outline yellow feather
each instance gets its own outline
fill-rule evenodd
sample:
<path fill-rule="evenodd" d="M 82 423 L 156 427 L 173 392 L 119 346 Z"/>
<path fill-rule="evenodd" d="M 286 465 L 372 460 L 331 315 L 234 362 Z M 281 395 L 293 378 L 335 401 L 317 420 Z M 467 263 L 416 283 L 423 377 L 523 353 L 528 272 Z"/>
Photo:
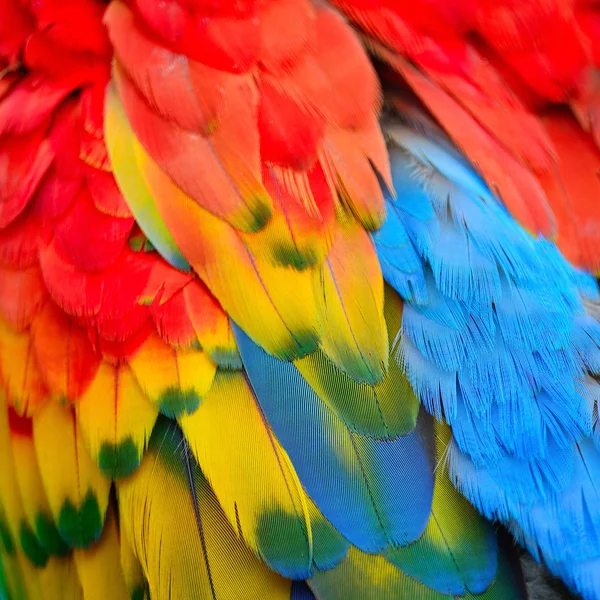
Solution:
<path fill-rule="evenodd" d="M 379 384 L 358 383 L 335 365 L 320 349 L 315 352 L 293 363 L 303 377 L 325 404 L 353 430 L 368 436 L 383 438 L 393 438 L 399 435 L 406 435 L 415 428 L 420 405 L 403 369 L 396 360 L 390 361 L 388 370 Z M 398 341 L 397 336 L 401 326 L 402 308 L 402 300 L 391 287 L 386 286 L 384 311 L 389 343 L 389 354 L 395 353 Z"/>
<path fill-rule="evenodd" d="M 168 345 L 157 334 L 151 334 L 128 362 L 139 384 L 157 410 L 170 417 L 177 417 L 184 413 L 192 413 L 209 390 L 212 384 L 217 366 L 201 351 L 193 349 L 175 349 Z"/>
<path fill-rule="evenodd" d="M 379 263 L 371 240 L 366 232 L 354 221 L 340 214 L 335 239 L 321 272 L 321 293 L 317 295 L 318 306 L 323 324 L 322 348 L 338 366 L 359 383 L 366 382 L 374 385 L 382 379 L 388 363 L 388 344 L 386 327 L 383 315 L 384 299 L 384 285 Z"/>
<path fill-rule="evenodd" d="M 85 550 L 81 549 L 75 550 L 74 557 L 85 600 L 129 600 L 129 595 L 122 572 L 120 561 L 119 536 L 116 521 L 112 509 L 109 508 L 103 533 L 99 541 L 90 548 Z"/>
<path fill-rule="evenodd" d="M 31 563 L 22 553 L 18 552 L 17 554 L 17 558 L 23 578 L 24 586 L 26 591 L 25 596 L 26 600 L 51 600 L 45 598 L 43 592 L 39 575 L 41 570 L 35 567 Z"/>
<path fill-rule="evenodd" d="M 128 536 L 124 534 L 120 536 L 120 559 L 121 567 L 130 598 L 134 600 L 149 600 L 148 591 L 148 585 L 146 581 L 142 567 L 129 541 Z"/>
<path fill-rule="evenodd" d="M 44 600 L 83 600 L 83 593 L 74 561 L 73 556 L 69 556 L 62 558 L 51 557 L 45 568 L 38 570 L 38 575 Z"/>
<path fill-rule="evenodd" d="M 216 598 L 223 600 L 234 600 L 240 598 L 253 598 L 269 600 L 289 600 L 291 583 L 271 571 L 253 555 L 232 529 L 218 502 L 195 462 L 180 432 L 174 423 L 161 417 L 155 427 L 148 450 L 140 467 L 131 477 L 118 482 L 122 532 L 128 536 L 133 549 L 141 564 L 148 582 L 152 600 L 168 600 L 174 598 L 193 600 Z"/>
<path fill-rule="evenodd" d="M 201 406 L 195 413 L 180 420 L 183 431 L 200 466 L 232 526 L 237 529 L 251 549 L 273 568 L 293 578 L 302 578 L 312 570 L 312 534 L 305 492 L 287 455 L 275 437 L 259 408 L 243 372 L 239 371 L 219 371 L 210 392 Z"/>
<path fill-rule="evenodd" d="M 129 367 L 125 365 L 112 366 L 104 361 L 100 366 L 94 379 L 76 406 L 77 418 L 93 460 L 98 464 L 103 473 L 110 477 L 125 477 L 136 469 L 140 462 L 158 412 L 139 387 Z"/>
<path fill-rule="evenodd" d="M 56 528 L 39 469 L 35 448 L 32 436 L 18 433 L 11 433 L 11 445 L 16 475 L 26 519 L 31 532 L 35 532 L 37 539 L 45 551 L 50 554 L 64 554 L 67 549 Z"/>
<path fill-rule="evenodd" d="M 32 559 L 36 559 L 39 564 L 44 564 L 47 558 L 37 539 L 27 524 L 23 502 L 20 493 L 12 455 L 11 440 L 8 418 L 8 409 L 5 395 L 0 387 L 0 502 L 2 506 L 2 512 L 5 519 L 14 545 L 20 546 L 26 536 L 31 545 Z"/>
<path fill-rule="evenodd" d="M 189 266 L 179 250 L 159 214 L 152 196 L 140 171 L 136 167 L 136 149 L 141 145 L 134 135 L 114 87 L 111 83 L 106 89 L 105 116 L 105 132 L 107 148 L 110 157 L 114 175 L 120 189 L 126 198 L 128 204 L 141 228 L 157 249 L 170 263 L 183 270 L 188 270 Z"/>
<path fill-rule="evenodd" d="M 70 544 L 85 547 L 98 538 L 101 532 L 108 503 L 110 481 L 103 476 L 92 459 L 84 443 L 80 429 L 76 422 L 73 410 L 52 401 L 47 403 L 33 419 L 34 442 L 41 475 L 55 522 L 63 539 Z"/>

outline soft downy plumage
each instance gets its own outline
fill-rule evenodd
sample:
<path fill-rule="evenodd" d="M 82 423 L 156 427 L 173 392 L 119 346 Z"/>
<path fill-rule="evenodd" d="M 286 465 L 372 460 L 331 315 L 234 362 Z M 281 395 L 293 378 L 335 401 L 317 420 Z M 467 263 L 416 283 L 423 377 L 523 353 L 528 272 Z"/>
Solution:
<path fill-rule="evenodd" d="M 597 273 L 600 266 L 598 85 L 600 8 L 591 0 L 429 0 L 413 4 L 386 0 L 242 0 L 219 2 L 211 0 L 0 0 L 0 562 L 0 594 L 14 599 L 97 598 L 326 600 L 364 598 L 517 600 L 529 597 L 512 541 L 497 532 L 498 522 L 577 594 L 591 600 L 600 597 L 600 523 L 598 410 L 600 359 Z"/>

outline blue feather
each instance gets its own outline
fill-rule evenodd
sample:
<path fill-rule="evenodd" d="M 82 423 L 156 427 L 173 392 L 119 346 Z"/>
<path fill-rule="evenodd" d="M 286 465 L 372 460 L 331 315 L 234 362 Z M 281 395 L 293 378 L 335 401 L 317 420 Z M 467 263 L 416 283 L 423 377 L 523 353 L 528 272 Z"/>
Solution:
<path fill-rule="evenodd" d="M 372 235 L 377 248 L 383 275 L 405 297 L 410 298 L 416 302 L 426 302 L 427 296 L 422 264 L 402 223 L 395 210 L 390 210 L 382 227 Z"/>
<path fill-rule="evenodd" d="M 597 583 L 587 565 L 571 566 L 564 558 L 585 562 L 600 557 L 600 504 L 592 481 L 600 481 L 600 455 L 589 437 L 600 447 L 598 404 L 600 386 L 587 379 L 586 370 L 600 371 L 600 325 L 585 313 L 583 300 L 598 299 L 598 287 L 593 279 L 571 267 L 552 242 L 531 237 L 515 221 L 487 187 L 479 175 L 439 131 L 417 131 L 401 124 L 389 128 L 391 169 L 396 196 L 387 195 L 388 212 L 395 214 L 385 233 L 386 247 L 396 247 L 395 264 L 402 264 L 403 245 L 394 245 L 394 230 L 401 231 L 400 237 L 420 258 L 427 295 L 418 300 L 396 287 L 405 300 L 401 336 L 397 357 L 426 409 L 452 426 L 453 438 L 450 448 L 450 470 L 454 483 L 486 517 L 502 520 L 539 546 L 536 551 L 579 589 L 593 589 Z M 385 251 L 376 241 L 376 247 L 384 263 Z M 396 278 L 383 275 L 394 288 Z"/>
<path fill-rule="evenodd" d="M 277 360 L 258 347 L 234 324 L 234 332 L 249 379 L 265 416 L 279 441 L 288 454 L 306 491 L 326 518 L 354 545 L 367 552 L 377 552 L 391 545 L 405 544 L 418 538 L 427 526 L 433 494 L 435 451 L 430 418 L 423 414 L 419 419 L 416 429 L 408 435 L 391 440 L 376 440 L 351 432 L 337 416 L 333 414 L 308 385 L 293 364 Z M 402 482 L 402 495 L 398 494 L 398 482 Z"/>

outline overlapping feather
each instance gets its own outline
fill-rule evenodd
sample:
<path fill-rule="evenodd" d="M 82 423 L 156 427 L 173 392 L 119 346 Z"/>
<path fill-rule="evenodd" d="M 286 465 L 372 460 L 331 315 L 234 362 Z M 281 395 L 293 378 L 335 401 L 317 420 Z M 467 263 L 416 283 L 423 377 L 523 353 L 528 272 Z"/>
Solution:
<path fill-rule="evenodd" d="M 515 79 L 546 100 L 565 100 L 584 63 L 571 7 L 545 12 L 535 44 L 529 28 L 537 14 L 528 4 L 517 20 L 507 12 L 515 40 L 495 25 L 496 9 L 471 2 L 429 6 L 335 2 L 374 39 L 368 41 L 406 80 L 480 171 L 480 175 L 434 124 L 403 98 L 392 102 L 405 116 L 383 125 L 392 141 L 393 190 L 386 149 L 376 120 L 380 102 L 376 75 L 355 34 L 336 10 L 303 0 L 207 5 L 197 2 L 111 2 L 104 18 L 116 55 L 105 111 L 103 101 L 111 51 L 103 25 L 105 2 L 7 3 L 10 28 L 0 24 L 0 68 L 22 58 L 31 75 L 9 74 L 0 81 L 0 154 L 7 184 L 0 194 L 0 377 L 13 425 L 0 430 L 2 450 L 19 471 L 6 470 L 0 483 L 0 529 L 7 588 L 16 597 L 203 597 L 311 598 L 308 587 L 279 577 L 306 578 L 319 598 L 365 596 L 518 598 L 521 592 L 491 531 L 450 485 L 445 466 L 448 451 L 451 479 L 486 515 L 512 521 L 515 534 L 572 584 L 593 595 L 598 544 L 595 489 L 586 469 L 596 471 L 597 455 L 591 443 L 593 390 L 571 384 L 599 367 L 597 326 L 582 311 L 579 294 L 593 287 L 564 264 L 552 244 L 533 240 L 511 220 L 493 193 L 533 232 L 553 232 L 544 190 L 559 218 L 559 243 L 585 265 L 595 265 L 594 232 L 564 233 L 572 214 L 595 216 L 578 187 L 578 166 L 565 159 L 576 140 L 588 159 L 580 171 L 591 174 L 597 157 L 568 117 L 548 116 L 548 138 Z M 526 69 L 559 60 L 549 41 L 561 31 L 572 41 L 562 66 L 529 80 Z M 421 410 L 418 402 L 453 426 L 453 438 Z M 476 30 L 488 46 L 474 47 L 459 36 Z M 109 492 L 111 478 L 117 479 L 119 514 Z M 565 188 L 556 191 L 555 159 Z"/>
<path fill-rule="evenodd" d="M 452 425 L 453 440 L 449 454 L 451 478 L 483 514 L 510 522 L 541 556 L 555 557 L 567 553 L 571 560 L 587 561 L 590 555 L 597 556 L 597 526 L 594 519 L 595 494 L 577 474 L 585 464 L 594 473 L 595 450 L 581 450 L 590 446 L 592 418 L 583 382 L 587 368 L 595 369 L 599 349 L 598 324 L 586 316 L 579 295 L 598 294 L 584 275 L 577 273 L 547 241 L 532 239 L 515 223 L 439 131 L 422 120 L 419 130 L 390 122 L 392 170 L 396 190 L 405 192 L 386 199 L 398 218 L 388 221 L 376 238 L 377 251 L 388 266 L 389 281 L 408 297 L 403 312 L 403 335 L 396 359 L 405 366 L 409 380 L 429 411 Z M 390 244 L 396 232 L 422 261 L 420 288 L 427 293 L 414 294 L 414 276 L 397 257 L 399 250 Z M 570 581 L 592 598 L 597 584 L 584 570 L 581 566 L 554 565 L 557 572 L 571 571 Z M 568 517 L 563 504 L 584 494 L 584 503 L 569 504 Z M 415 212 L 416 201 L 425 199 L 430 205 Z M 574 520 L 582 525 L 570 530 Z"/>

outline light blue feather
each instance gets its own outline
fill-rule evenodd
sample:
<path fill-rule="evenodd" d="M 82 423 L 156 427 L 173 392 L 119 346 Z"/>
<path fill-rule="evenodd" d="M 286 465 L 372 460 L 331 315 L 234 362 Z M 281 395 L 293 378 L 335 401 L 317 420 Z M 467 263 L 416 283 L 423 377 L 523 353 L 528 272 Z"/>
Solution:
<path fill-rule="evenodd" d="M 599 589 L 590 568 L 600 556 L 600 504 L 594 482 L 600 487 L 600 467 L 598 413 L 599 386 L 590 380 L 587 371 L 600 372 L 600 325 L 586 313 L 581 299 L 598 299 L 598 288 L 593 278 L 570 267 L 552 242 L 532 237 L 517 224 L 466 160 L 436 128 L 393 125 L 388 131 L 392 175 L 396 196 L 387 195 L 388 213 L 394 212 L 384 236 L 386 247 L 396 248 L 395 264 L 402 264 L 401 252 L 419 255 L 427 295 L 416 300 L 384 269 L 384 277 L 405 299 L 401 337 L 397 356 L 426 409 L 453 426 L 450 465 L 453 481 L 483 514 L 512 526 L 531 545 L 535 539 L 537 554 L 580 591 Z M 384 263 L 387 251 L 375 236 L 376 248 Z M 398 229 L 402 244 L 395 245 L 394 231 Z"/>

